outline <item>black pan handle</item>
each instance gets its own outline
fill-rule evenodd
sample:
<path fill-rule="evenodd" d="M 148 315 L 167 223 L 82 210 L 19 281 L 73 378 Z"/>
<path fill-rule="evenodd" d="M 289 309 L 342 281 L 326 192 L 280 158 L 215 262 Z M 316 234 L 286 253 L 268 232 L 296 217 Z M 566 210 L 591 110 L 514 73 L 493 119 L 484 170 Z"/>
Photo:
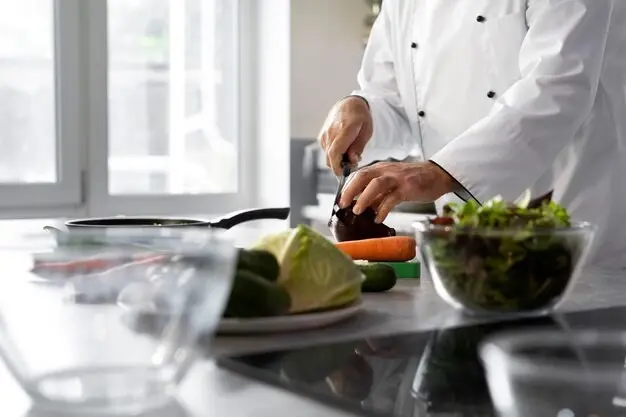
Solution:
<path fill-rule="evenodd" d="M 210 226 L 215 228 L 228 229 L 245 222 L 268 219 L 272 219 L 283 220 L 287 219 L 290 213 L 290 207 L 285 207 L 283 208 L 265 208 L 247 209 L 233 212 L 221 218 L 209 222 Z"/>

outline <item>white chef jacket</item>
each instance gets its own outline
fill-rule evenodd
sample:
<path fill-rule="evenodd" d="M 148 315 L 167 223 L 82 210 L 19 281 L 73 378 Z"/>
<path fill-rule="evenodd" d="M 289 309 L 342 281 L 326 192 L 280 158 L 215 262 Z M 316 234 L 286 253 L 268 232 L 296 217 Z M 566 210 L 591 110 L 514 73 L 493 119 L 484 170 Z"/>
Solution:
<path fill-rule="evenodd" d="M 530 187 L 535 197 L 554 189 L 554 199 L 569 208 L 574 220 L 592 222 L 598 229 L 588 265 L 614 270 L 626 268 L 626 0 L 384 0 L 381 13 L 373 28 L 358 77 L 360 89 L 354 93 L 368 100 L 373 114 L 374 135 L 363 156 L 365 161 L 389 157 L 402 158 L 415 151 L 445 169 L 479 202 L 498 195 L 512 201 Z M 439 207 L 452 196 L 446 196 L 437 202 Z"/>

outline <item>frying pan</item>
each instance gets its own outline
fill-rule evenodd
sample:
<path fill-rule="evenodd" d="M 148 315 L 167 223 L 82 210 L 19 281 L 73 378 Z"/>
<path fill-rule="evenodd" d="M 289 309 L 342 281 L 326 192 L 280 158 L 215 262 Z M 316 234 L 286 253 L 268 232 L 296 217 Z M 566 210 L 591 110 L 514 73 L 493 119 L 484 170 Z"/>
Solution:
<path fill-rule="evenodd" d="M 133 229 L 135 234 L 139 228 L 147 232 L 159 230 L 158 235 L 163 235 L 180 228 L 216 228 L 226 230 L 242 223 L 257 220 L 269 219 L 286 220 L 290 213 L 290 208 L 284 208 L 261 208 L 235 211 L 213 220 L 208 220 L 191 218 L 134 216 L 124 216 L 78 219 L 65 222 L 65 231 L 51 226 L 44 227 L 44 229 L 53 234 L 57 241 L 64 243 L 71 242 L 74 235 L 82 242 L 80 236 L 85 232 L 89 240 L 90 234 L 97 233 L 99 237 L 101 232 L 106 236 L 120 232 L 124 229 Z M 152 236 L 153 232 L 148 234 Z"/>
<path fill-rule="evenodd" d="M 71 230 L 94 228 L 117 228 L 124 227 L 135 228 L 158 227 L 206 227 L 223 229 L 227 230 L 239 224 L 251 221 L 269 219 L 286 220 L 290 213 L 290 208 L 285 207 L 283 208 L 264 208 L 246 209 L 232 212 L 216 219 L 208 220 L 188 218 L 166 217 L 150 217 L 122 216 L 80 219 L 72 220 L 65 222 L 65 226 Z"/>

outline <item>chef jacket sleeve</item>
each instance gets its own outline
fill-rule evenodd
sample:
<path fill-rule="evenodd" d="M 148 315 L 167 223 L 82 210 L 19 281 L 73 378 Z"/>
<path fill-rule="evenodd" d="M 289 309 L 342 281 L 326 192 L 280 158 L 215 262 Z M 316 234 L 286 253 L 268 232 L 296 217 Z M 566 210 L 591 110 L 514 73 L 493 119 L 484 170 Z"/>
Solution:
<path fill-rule="evenodd" d="M 363 159 L 365 163 L 378 159 L 394 158 L 403 159 L 413 150 L 417 143 L 413 137 L 407 115 L 403 107 L 396 77 L 396 71 L 391 49 L 392 35 L 390 21 L 389 2 L 384 2 L 381 11 L 373 26 L 363 57 L 361 68 L 358 74 L 358 81 L 360 89 L 351 93 L 365 99 L 368 103 L 372 113 L 374 128 L 373 135 L 364 152 Z"/>
<path fill-rule="evenodd" d="M 582 126 L 592 108 L 599 85 L 614 0 L 529 0 L 527 19 L 529 28 L 521 48 L 519 59 L 522 78 L 503 94 L 490 114 L 452 141 L 432 157 L 431 161 L 440 166 L 459 182 L 471 196 L 481 202 L 498 195 L 511 201 L 534 184 L 552 165 L 558 154 Z"/>

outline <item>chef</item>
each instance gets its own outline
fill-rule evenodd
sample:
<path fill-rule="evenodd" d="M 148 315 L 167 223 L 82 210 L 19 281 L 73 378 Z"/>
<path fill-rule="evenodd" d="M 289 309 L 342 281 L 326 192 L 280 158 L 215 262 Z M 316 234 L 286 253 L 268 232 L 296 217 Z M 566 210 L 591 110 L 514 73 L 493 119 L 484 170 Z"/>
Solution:
<path fill-rule="evenodd" d="M 626 0 L 385 0 L 371 33 L 358 76 L 360 89 L 334 105 L 318 137 L 330 167 L 339 175 L 343 153 L 348 155 L 353 166 L 391 157 L 402 160 L 418 151 L 419 162 L 381 162 L 358 170 L 343 191 L 340 205 L 345 207 L 358 196 L 354 210 L 357 214 L 372 206 L 378 214 L 377 221 L 383 221 L 393 208 L 404 201 L 435 202 L 439 210 L 447 201 L 475 199 L 480 203 L 498 195 L 512 202 L 528 188 L 535 197 L 554 189 L 553 199 L 566 206 L 574 219 L 593 222 L 598 228 L 589 266 L 615 271 L 626 268 Z"/>

